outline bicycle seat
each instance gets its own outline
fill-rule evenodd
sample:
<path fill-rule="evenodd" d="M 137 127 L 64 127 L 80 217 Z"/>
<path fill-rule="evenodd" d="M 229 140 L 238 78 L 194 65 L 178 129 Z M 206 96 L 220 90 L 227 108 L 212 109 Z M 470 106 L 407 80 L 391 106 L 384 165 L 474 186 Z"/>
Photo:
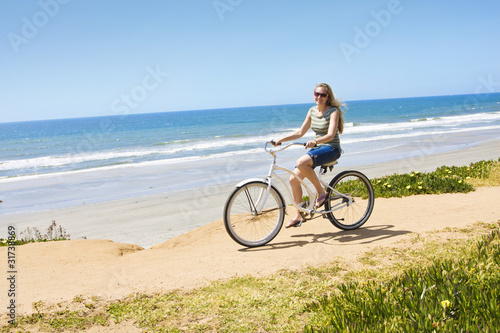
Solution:
<path fill-rule="evenodd" d="M 328 169 L 331 171 L 333 170 L 334 164 L 335 166 L 338 162 L 339 161 L 335 160 L 331 162 L 326 164 L 321 165 L 321 168 L 324 174 L 325 173 L 329 170 Z"/>

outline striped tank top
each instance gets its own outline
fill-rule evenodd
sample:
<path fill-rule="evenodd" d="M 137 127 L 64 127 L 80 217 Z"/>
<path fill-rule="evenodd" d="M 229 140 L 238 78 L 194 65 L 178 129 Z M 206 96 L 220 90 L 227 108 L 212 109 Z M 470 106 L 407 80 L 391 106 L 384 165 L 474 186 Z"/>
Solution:
<path fill-rule="evenodd" d="M 315 132 L 315 138 L 318 138 L 328 134 L 328 130 L 330 122 L 330 117 L 334 112 L 339 111 L 336 107 L 331 107 L 325 112 L 323 116 L 319 117 L 316 115 L 317 107 L 318 106 L 314 106 L 309 109 L 309 114 L 312 120 L 311 125 L 312 130 Z M 338 129 L 334 137 L 331 141 L 324 143 L 318 144 L 319 146 L 324 145 L 329 145 L 340 149 L 340 142 Z"/>

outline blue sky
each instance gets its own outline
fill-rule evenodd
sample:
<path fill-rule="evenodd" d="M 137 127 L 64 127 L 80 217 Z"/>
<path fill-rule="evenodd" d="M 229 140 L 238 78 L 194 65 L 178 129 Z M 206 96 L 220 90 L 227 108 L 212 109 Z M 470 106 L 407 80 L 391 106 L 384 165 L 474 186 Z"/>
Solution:
<path fill-rule="evenodd" d="M 318 0 L 305 1 L 223 0 L 130 1 L 61 0 L 17 1 L 0 0 L 0 122 L 139 113 L 312 102 L 312 91 L 316 83 L 327 81 L 344 101 L 351 100 L 457 94 L 500 91 L 500 2 L 496 0 L 469 1 L 391 0 L 378 1 Z"/>

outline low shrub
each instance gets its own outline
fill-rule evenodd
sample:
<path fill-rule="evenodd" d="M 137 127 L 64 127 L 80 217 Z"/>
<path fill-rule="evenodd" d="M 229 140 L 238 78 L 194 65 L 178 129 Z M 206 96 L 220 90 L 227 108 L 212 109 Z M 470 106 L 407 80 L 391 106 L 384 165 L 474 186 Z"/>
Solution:
<path fill-rule="evenodd" d="M 306 311 L 318 314 L 310 325 L 305 326 L 305 332 L 385 332 L 430 332 L 434 330 L 450 332 L 481 332 L 490 331 L 495 332 L 500 329 L 500 230 L 496 229 L 478 241 L 472 249 L 461 258 L 436 260 L 428 268 L 413 268 L 406 270 L 404 274 L 385 283 L 375 282 L 354 282 L 342 284 L 338 287 L 338 292 L 310 304 L 306 307 Z"/>
<path fill-rule="evenodd" d="M 14 240 L 0 238 L 0 246 L 4 246 L 21 245 L 29 243 L 42 242 L 53 241 L 66 240 L 70 240 L 70 236 L 62 226 L 58 225 L 54 219 L 51 224 L 47 229 L 46 233 L 42 234 L 36 227 L 29 227 L 20 233 L 19 238 L 16 234 Z"/>
<path fill-rule="evenodd" d="M 395 174 L 383 177 L 376 178 L 371 180 L 374 191 L 375 197 L 381 197 L 385 198 L 394 197 L 401 197 L 419 194 L 461 193 L 466 193 L 474 190 L 474 186 L 470 184 L 469 180 L 474 179 L 485 179 L 489 177 L 491 169 L 500 165 L 499 161 L 489 160 L 472 163 L 468 166 L 457 167 L 453 166 L 452 167 L 444 166 L 438 167 L 435 171 L 427 173 L 417 171 L 405 174 Z"/>

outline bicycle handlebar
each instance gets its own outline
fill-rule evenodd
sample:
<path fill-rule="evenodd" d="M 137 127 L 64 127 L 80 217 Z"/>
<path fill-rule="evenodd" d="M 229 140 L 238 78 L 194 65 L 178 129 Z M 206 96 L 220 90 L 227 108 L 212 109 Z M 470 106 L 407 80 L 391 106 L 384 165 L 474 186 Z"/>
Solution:
<path fill-rule="evenodd" d="M 297 145 L 306 146 L 306 143 L 297 142 L 293 142 L 289 144 L 282 146 L 284 145 L 280 144 L 281 148 L 275 149 L 277 150 L 269 149 L 267 148 L 269 144 L 272 144 L 274 147 L 275 142 L 273 141 L 267 141 L 264 148 L 266 152 L 272 153 L 282 151 L 290 147 L 290 146 Z"/>

